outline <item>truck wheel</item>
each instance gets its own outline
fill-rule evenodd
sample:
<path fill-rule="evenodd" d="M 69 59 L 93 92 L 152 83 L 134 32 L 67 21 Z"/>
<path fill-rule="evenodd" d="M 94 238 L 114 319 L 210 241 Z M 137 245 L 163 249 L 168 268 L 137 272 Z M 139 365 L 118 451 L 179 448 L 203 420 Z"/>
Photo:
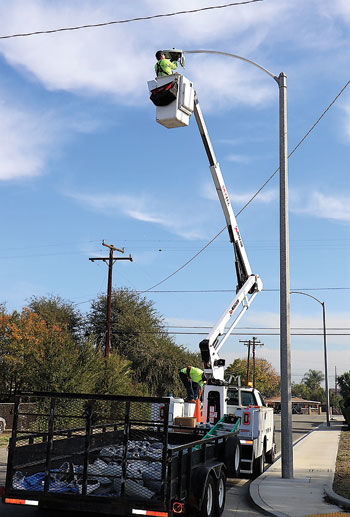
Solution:
<path fill-rule="evenodd" d="M 3 433 L 5 428 L 4 424 L 1 420 L 0 422 L 0 433 Z"/>
<path fill-rule="evenodd" d="M 253 478 L 255 478 L 259 476 L 264 473 L 265 459 L 265 449 L 263 448 L 261 456 L 257 458 L 254 458 L 253 465 Z"/>
<path fill-rule="evenodd" d="M 215 502 L 217 491 L 216 484 L 212 476 L 208 476 L 208 477 L 204 492 L 204 496 L 201 509 L 199 513 L 201 517 L 215 517 Z"/>
<path fill-rule="evenodd" d="M 270 464 L 274 463 L 276 455 L 276 445 L 274 442 L 272 449 L 266 453 L 266 462 Z"/>
<path fill-rule="evenodd" d="M 224 457 L 224 461 L 227 471 L 227 477 L 238 477 L 240 473 L 241 451 L 241 446 L 240 441 L 237 436 L 229 438 L 226 442 L 225 447 Z"/>
<path fill-rule="evenodd" d="M 225 474 L 222 470 L 219 477 L 217 481 L 217 487 L 215 501 L 215 514 L 214 512 L 215 517 L 220 517 L 222 514 L 224 510 L 226 497 L 226 476 Z"/>

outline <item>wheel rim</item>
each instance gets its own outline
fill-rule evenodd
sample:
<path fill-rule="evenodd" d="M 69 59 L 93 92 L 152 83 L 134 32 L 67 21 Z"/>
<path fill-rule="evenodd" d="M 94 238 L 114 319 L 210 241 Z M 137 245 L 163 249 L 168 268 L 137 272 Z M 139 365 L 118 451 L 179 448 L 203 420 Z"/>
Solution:
<path fill-rule="evenodd" d="M 219 480 L 218 493 L 218 500 L 219 508 L 221 508 L 222 507 L 224 503 L 225 493 L 225 487 L 223 479 L 222 478 Z"/>
<path fill-rule="evenodd" d="M 234 460 L 234 464 L 235 472 L 238 472 L 240 463 L 240 451 L 238 445 L 236 448 Z"/>
<path fill-rule="evenodd" d="M 209 483 L 207 487 L 207 514 L 210 515 L 211 515 L 212 511 L 213 501 L 213 489 L 211 483 Z"/>

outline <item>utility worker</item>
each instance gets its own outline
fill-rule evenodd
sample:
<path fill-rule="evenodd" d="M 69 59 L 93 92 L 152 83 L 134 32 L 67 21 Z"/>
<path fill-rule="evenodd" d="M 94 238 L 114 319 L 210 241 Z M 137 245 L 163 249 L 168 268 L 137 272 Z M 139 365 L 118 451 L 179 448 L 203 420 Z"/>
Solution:
<path fill-rule="evenodd" d="M 173 62 L 165 58 L 164 52 L 160 50 L 158 51 L 157 51 L 155 55 L 157 60 L 155 67 L 156 76 L 164 76 L 171 75 L 173 70 L 177 68 L 177 62 L 175 61 Z"/>
<path fill-rule="evenodd" d="M 187 391 L 187 397 L 184 402 L 189 402 L 193 403 L 201 396 L 203 383 L 207 380 L 204 372 L 199 368 L 191 366 L 187 366 L 186 368 L 179 370 L 179 376 L 185 387 Z"/>

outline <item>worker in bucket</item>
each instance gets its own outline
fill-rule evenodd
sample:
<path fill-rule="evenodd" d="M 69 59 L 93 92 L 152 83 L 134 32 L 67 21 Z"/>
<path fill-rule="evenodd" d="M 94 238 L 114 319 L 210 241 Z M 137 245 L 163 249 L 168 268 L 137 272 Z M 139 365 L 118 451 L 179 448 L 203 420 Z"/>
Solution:
<path fill-rule="evenodd" d="M 173 69 L 174 71 L 177 67 L 177 61 L 172 61 L 168 59 L 166 59 L 163 51 L 159 50 L 160 51 L 157 51 L 155 55 L 157 60 L 155 67 L 156 76 L 164 76 L 171 75 Z"/>
<path fill-rule="evenodd" d="M 179 370 L 179 376 L 187 391 L 187 397 L 184 402 L 196 403 L 196 399 L 200 398 L 202 392 L 202 388 L 204 383 L 206 379 L 205 373 L 199 368 L 191 366 L 187 366 L 186 368 Z"/>

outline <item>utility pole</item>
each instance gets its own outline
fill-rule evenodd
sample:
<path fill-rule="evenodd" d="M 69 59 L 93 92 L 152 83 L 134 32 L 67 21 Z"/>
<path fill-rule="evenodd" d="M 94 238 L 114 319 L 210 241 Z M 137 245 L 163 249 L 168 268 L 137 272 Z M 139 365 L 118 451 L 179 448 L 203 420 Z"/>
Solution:
<path fill-rule="evenodd" d="M 338 385 L 337 380 L 337 370 L 335 365 L 335 395 L 337 395 L 337 383 Z"/>
<path fill-rule="evenodd" d="M 249 377 L 250 359 L 250 354 L 251 340 L 239 340 L 239 342 L 244 344 L 244 345 L 248 347 L 247 360 L 247 372 L 246 377 L 247 379 L 246 384 L 248 387 L 249 383 Z"/>
<path fill-rule="evenodd" d="M 250 352 L 252 346 L 253 366 L 253 388 L 255 388 L 255 350 L 256 346 L 264 346 L 264 344 L 259 341 L 258 341 L 256 337 L 253 337 L 252 340 L 240 340 L 238 341 L 244 344 L 244 345 L 248 347 L 247 366 L 247 387 L 249 384 L 249 380 L 250 358 Z"/>
<path fill-rule="evenodd" d="M 255 350 L 256 346 L 264 346 L 264 344 L 259 341 L 256 340 L 256 337 L 253 337 L 253 373 L 253 388 L 255 388 Z"/>
<path fill-rule="evenodd" d="M 114 257 L 114 251 L 117 251 L 121 253 L 125 252 L 124 248 L 120 250 L 112 245 L 106 244 L 103 239 L 102 245 L 109 248 L 109 257 L 98 257 L 88 258 L 92 262 L 100 260 L 104 261 L 108 266 L 108 273 L 107 296 L 107 303 L 106 326 L 106 336 L 105 353 L 105 357 L 108 358 L 110 354 L 110 331 L 111 309 L 112 280 L 112 271 L 114 263 L 118 260 L 126 260 L 133 261 L 133 260 L 130 254 L 129 257 Z"/>

